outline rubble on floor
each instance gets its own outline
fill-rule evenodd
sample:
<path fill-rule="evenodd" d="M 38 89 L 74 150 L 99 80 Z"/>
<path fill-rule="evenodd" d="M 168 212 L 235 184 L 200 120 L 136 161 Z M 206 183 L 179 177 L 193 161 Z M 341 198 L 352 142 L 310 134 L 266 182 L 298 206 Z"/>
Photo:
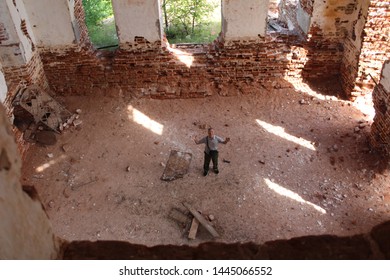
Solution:
<path fill-rule="evenodd" d="M 172 181 L 179 178 L 183 178 L 184 175 L 188 173 L 188 172 L 192 157 L 191 153 L 182 152 L 174 150 L 172 150 L 162 176 L 160 180 L 168 181 Z"/>

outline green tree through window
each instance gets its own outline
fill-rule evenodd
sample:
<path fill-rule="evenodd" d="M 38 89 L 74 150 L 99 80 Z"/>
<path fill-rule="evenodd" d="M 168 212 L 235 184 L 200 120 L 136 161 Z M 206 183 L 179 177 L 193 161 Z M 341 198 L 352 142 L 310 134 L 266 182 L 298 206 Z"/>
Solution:
<path fill-rule="evenodd" d="M 207 43 L 213 41 L 218 35 L 221 29 L 221 4 L 220 0 L 161 0 L 164 23 L 164 27 L 168 40 L 172 43 L 188 42 L 197 43 Z"/>
<path fill-rule="evenodd" d="M 103 48 L 109 46 L 113 46 L 118 45 L 118 40 L 114 17 L 113 12 L 112 4 L 111 0 L 82 0 L 83 4 L 85 13 L 85 19 L 91 41 L 96 48 Z"/>

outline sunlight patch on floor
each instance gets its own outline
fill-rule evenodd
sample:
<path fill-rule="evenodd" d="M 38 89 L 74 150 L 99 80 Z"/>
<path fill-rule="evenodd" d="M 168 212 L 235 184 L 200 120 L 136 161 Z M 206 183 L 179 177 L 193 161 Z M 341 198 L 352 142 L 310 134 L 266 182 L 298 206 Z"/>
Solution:
<path fill-rule="evenodd" d="M 308 84 L 303 81 L 293 78 L 285 77 L 285 79 L 293 85 L 294 89 L 298 91 L 302 92 L 317 99 L 325 101 L 325 100 L 329 100 L 338 101 L 340 100 L 336 97 L 334 96 L 329 96 L 321 94 L 316 91 L 312 90 Z"/>
<path fill-rule="evenodd" d="M 133 121 L 138 124 L 142 125 L 145 128 L 156 134 L 161 135 L 163 134 L 163 130 L 164 126 L 161 124 L 153 120 L 146 115 L 144 114 L 140 111 L 134 108 L 130 105 L 128 107 L 129 119 Z"/>
<path fill-rule="evenodd" d="M 41 173 L 55 164 L 65 159 L 66 157 L 65 155 L 61 155 L 61 156 L 55 159 L 53 159 L 48 162 L 41 165 L 36 168 L 36 172 Z"/>
<path fill-rule="evenodd" d="M 284 128 L 279 126 L 275 126 L 266 122 L 256 119 L 257 123 L 263 128 L 270 133 L 271 133 L 284 139 L 295 143 L 311 150 L 315 151 L 316 149 L 314 145 L 309 141 L 305 139 L 296 137 L 290 134 L 286 133 Z"/>
<path fill-rule="evenodd" d="M 372 94 L 367 94 L 363 96 L 358 96 L 353 103 L 354 107 L 355 107 L 364 114 L 369 117 L 370 120 L 373 120 L 375 115 L 375 111 L 373 102 L 372 98 Z"/>
<path fill-rule="evenodd" d="M 317 211 L 323 214 L 326 214 L 326 210 L 319 206 L 303 199 L 300 195 L 277 184 L 268 179 L 264 179 L 268 187 L 275 192 L 281 195 L 289 198 L 301 203 L 303 203 L 312 207 Z"/>

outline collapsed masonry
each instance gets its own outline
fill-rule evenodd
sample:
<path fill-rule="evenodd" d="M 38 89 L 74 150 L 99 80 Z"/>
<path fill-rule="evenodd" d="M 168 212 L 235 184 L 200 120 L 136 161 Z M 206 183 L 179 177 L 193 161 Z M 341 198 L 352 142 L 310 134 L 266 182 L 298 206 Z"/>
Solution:
<path fill-rule="evenodd" d="M 34 85 L 58 95 L 92 95 L 107 94 L 154 98 L 177 98 L 202 97 L 213 94 L 232 95 L 252 93 L 256 87 L 289 87 L 294 80 L 339 77 L 346 97 L 351 98 L 371 93 L 374 88 L 374 102 L 377 113 L 371 134 L 372 145 L 389 153 L 390 149 L 389 87 L 390 31 L 390 6 L 387 0 L 343 0 L 339 1 L 299 0 L 281 0 L 275 13 L 275 1 L 271 1 L 273 12 L 278 15 L 276 22 L 284 22 L 283 28 L 279 28 L 273 23 L 274 28 L 267 29 L 268 0 L 252 0 L 222 1 L 222 31 L 218 39 L 210 45 L 198 45 L 174 48 L 164 39 L 159 1 L 130 1 L 112 0 L 113 4 L 120 47 L 114 52 L 95 51 L 89 40 L 81 0 L 35 0 L 0 0 L 0 99 L 5 106 L 8 119 L 12 118 L 13 107 L 12 103 L 22 84 L 29 86 Z M 10 154 L 14 148 L 6 145 L 1 151 L 0 176 L 6 176 L 3 181 L 13 188 L 21 188 L 15 181 L 20 172 L 11 168 L 18 159 Z M 20 131 L 14 129 L 19 151 L 23 155 L 29 145 Z M 38 258 L 57 257 L 54 244 L 45 254 L 35 256 Z M 29 257 L 7 254 L 8 258 Z M 0 199 L 1 206 L 5 208 L 5 200 Z M 30 237 L 37 238 L 32 232 Z M 380 81 L 376 88 L 375 81 Z"/>

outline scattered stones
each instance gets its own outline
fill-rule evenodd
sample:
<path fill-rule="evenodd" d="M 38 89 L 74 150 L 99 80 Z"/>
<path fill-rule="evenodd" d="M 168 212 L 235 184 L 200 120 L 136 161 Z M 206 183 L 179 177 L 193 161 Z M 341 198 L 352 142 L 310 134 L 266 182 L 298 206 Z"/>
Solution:
<path fill-rule="evenodd" d="M 264 165 L 265 163 L 265 161 L 263 160 L 259 160 L 258 162 Z"/>
<path fill-rule="evenodd" d="M 302 105 L 306 104 L 306 101 L 303 99 L 302 98 L 299 102 L 300 105 Z"/>
<path fill-rule="evenodd" d="M 131 169 L 129 165 L 126 169 L 127 172 L 130 172 Z"/>
<path fill-rule="evenodd" d="M 166 165 L 165 163 L 161 162 L 160 161 L 160 165 L 163 167 L 167 166 Z"/>
<path fill-rule="evenodd" d="M 76 113 L 79 114 L 83 113 L 82 112 L 82 110 L 80 109 L 76 109 Z"/>
<path fill-rule="evenodd" d="M 210 214 L 209 216 L 208 214 L 208 218 L 210 221 L 214 221 L 215 219 L 214 215 Z"/>
<path fill-rule="evenodd" d="M 55 207 L 54 206 L 54 202 L 52 199 L 50 202 L 49 200 L 48 206 L 51 208 Z"/>
<path fill-rule="evenodd" d="M 74 122 L 73 120 L 73 125 L 76 127 L 82 124 L 82 121 L 80 120 L 75 120 Z"/>
<path fill-rule="evenodd" d="M 361 129 L 366 127 L 366 124 L 364 123 L 360 123 L 358 127 Z"/>
<path fill-rule="evenodd" d="M 334 144 L 333 147 L 332 147 L 335 152 L 336 152 L 340 149 L 339 148 L 337 144 Z"/>
<path fill-rule="evenodd" d="M 67 144 L 63 144 L 65 145 L 61 145 L 63 146 L 61 147 L 64 152 L 68 152 L 69 150 L 69 145 Z"/>
<path fill-rule="evenodd" d="M 53 153 L 48 153 L 47 156 L 49 158 L 53 158 L 54 157 Z"/>
<path fill-rule="evenodd" d="M 359 127 L 355 127 L 354 130 L 355 134 L 356 133 L 360 132 L 360 128 Z"/>
<path fill-rule="evenodd" d="M 224 159 L 223 158 L 223 162 L 228 163 L 232 162 L 231 161 Z"/>

